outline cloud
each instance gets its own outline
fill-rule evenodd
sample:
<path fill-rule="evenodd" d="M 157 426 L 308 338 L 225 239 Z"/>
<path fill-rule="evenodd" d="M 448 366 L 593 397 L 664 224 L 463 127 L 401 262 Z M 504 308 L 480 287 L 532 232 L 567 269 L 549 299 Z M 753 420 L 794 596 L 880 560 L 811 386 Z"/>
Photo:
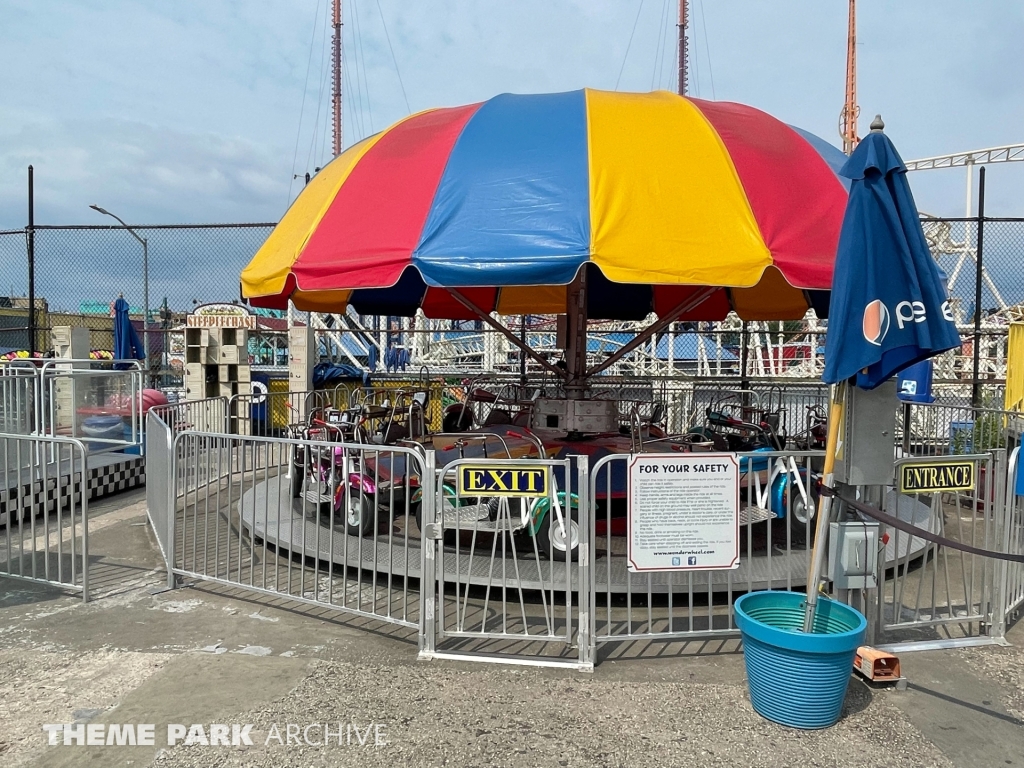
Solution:
<path fill-rule="evenodd" d="M 5 96 L 0 132 L 0 227 L 24 225 L 25 165 L 37 166 L 39 219 L 54 222 L 95 222 L 86 205 L 94 200 L 132 221 L 276 220 L 299 187 L 291 178 L 323 163 L 330 151 L 324 137 L 330 122 L 324 76 L 327 0 L 189 0 L 152 4 L 121 0 L 6 0 L 0 34 L 0 90 Z M 347 145 L 405 116 L 407 108 L 380 16 L 383 12 L 411 110 L 472 102 L 500 93 L 614 87 L 621 70 L 621 89 L 640 90 L 674 85 L 675 0 L 646 0 L 638 19 L 639 1 L 605 0 L 439 0 L 415 2 L 345 0 L 345 120 Z M 862 132 L 873 113 L 881 111 L 898 146 L 908 159 L 1015 141 L 1024 118 L 1019 49 L 1024 16 L 1020 3 L 906 0 L 898 4 L 860 4 L 859 49 Z M 805 0 L 722 0 L 691 3 L 691 92 L 749 103 L 835 142 L 845 67 L 846 4 Z M 924 208 L 937 213 L 958 215 L 963 209 L 961 173 L 915 176 L 915 190 Z M 1019 171 L 991 175 L 990 208 L 1000 213 L 1020 213 L 1024 174 Z"/>
<path fill-rule="evenodd" d="M 17 179 L 23 183 L 0 186 L 0 209 L 19 212 L 2 226 L 23 226 L 25 167 L 31 162 L 35 168 L 37 223 L 104 223 L 87 205 L 97 203 L 133 223 L 276 221 L 287 203 L 286 183 L 288 165 L 281 148 L 221 134 L 189 132 L 112 118 L 82 120 L 34 122 L 2 137 L 5 150 L 0 159 L 0 174 L 6 180 Z"/>

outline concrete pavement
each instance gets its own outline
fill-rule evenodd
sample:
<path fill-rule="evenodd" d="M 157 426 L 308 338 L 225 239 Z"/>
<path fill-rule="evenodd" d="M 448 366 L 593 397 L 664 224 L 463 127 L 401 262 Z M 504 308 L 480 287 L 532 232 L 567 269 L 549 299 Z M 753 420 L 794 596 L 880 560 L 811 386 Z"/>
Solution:
<path fill-rule="evenodd" d="M 5 766 L 460 766 L 967 766 L 1024 765 L 1024 627 L 1018 625 L 1008 636 L 1015 646 L 904 654 L 902 661 L 911 685 L 906 692 L 872 689 L 855 680 L 850 687 L 842 720 L 836 727 L 818 732 L 794 731 L 762 720 L 750 707 L 745 688 L 742 657 L 732 645 L 719 654 L 659 657 L 657 647 L 605 661 L 593 675 L 542 669 L 416 661 L 415 633 L 315 608 L 251 596 L 229 588 L 205 585 L 166 592 L 158 553 L 146 523 L 143 492 L 131 492 L 92 507 L 95 600 L 88 604 L 51 588 L 0 579 L 0 762 Z M 43 723 L 152 723 L 157 735 L 155 746 L 48 746 Z M 165 745 L 167 724 L 250 724 L 251 746 Z M 301 744 L 287 744 L 287 726 L 311 726 Z M 324 724 L 342 733 L 341 744 L 321 745 Z"/>

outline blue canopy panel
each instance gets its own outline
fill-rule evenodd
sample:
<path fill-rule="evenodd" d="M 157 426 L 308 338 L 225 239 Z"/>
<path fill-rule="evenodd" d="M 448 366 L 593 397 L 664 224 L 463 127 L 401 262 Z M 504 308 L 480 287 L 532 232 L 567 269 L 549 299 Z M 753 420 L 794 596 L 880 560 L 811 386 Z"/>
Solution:
<path fill-rule="evenodd" d="M 562 284 L 570 282 L 580 266 L 588 260 L 591 244 L 589 170 L 586 97 L 583 91 L 529 96 L 503 94 L 485 102 L 467 123 L 451 151 L 412 261 L 430 275 L 431 285 L 486 286 L 516 284 Z"/>

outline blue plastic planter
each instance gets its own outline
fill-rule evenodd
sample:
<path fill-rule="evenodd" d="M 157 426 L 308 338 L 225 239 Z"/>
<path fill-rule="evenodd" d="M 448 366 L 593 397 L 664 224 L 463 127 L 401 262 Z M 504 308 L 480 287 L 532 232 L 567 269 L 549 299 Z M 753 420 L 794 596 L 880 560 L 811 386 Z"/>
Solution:
<path fill-rule="evenodd" d="M 824 598 L 819 599 L 813 634 L 802 632 L 806 596 L 800 593 L 766 591 L 748 593 L 737 600 L 734 607 L 737 626 L 741 630 L 750 697 L 754 709 L 765 718 L 793 728 L 813 729 L 831 726 L 838 721 L 851 673 L 855 651 L 863 642 L 867 624 L 864 615 L 846 605 Z"/>

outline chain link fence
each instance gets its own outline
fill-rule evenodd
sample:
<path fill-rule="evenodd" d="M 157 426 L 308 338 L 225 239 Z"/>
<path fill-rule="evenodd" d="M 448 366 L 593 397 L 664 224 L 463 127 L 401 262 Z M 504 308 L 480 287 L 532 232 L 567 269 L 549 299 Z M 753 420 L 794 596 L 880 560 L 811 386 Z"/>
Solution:
<path fill-rule="evenodd" d="M 165 337 L 196 304 L 239 300 L 239 273 L 266 239 L 275 224 L 253 224 L 137 226 L 132 228 L 146 243 L 146 249 L 125 227 L 100 225 L 84 226 L 35 226 L 34 244 L 37 350 L 46 351 L 51 347 L 49 330 L 60 325 L 89 328 L 91 349 L 111 351 L 113 345 L 111 305 L 121 295 L 128 301 L 133 322 L 140 334 L 148 282 L 150 357 L 156 362 L 172 347 Z M 0 231 L 0 263 L 5 280 L 0 285 L 0 351 L 28 349 L 28 239 L 26 230 Z"/>
<path fill-rule="evenodd" d="M 964 347 L 938 361 L 937 379 L 957 383 L 973 377 L 975 295 L 979 249 L 983 260 L 980 340 L 980 377 L 996 384 L 1004 378 L 1007 324 L 1024 316 L 1024 219 L 923 218 L 924 230 L 933 254 L 947 276 L 955 315 L 965 341 Z M 35 226 L 36 349 L 50 349 L 49 328 L 68 325 L 89 328 L 92 349 L 112 349 L 111 303 L 121 294 L 129 303 L 136 326 L 141 331 L 146 279 L 142 245 L 124 226 Z M 742 324 L 734 318 L 720 324 L 677 324 L 632 356 L 624 373 L 653 377 L 682 375 L 747 378 L 814 378 L 820 377 L 825 326 L 815 320 Z M 147 243 L 151 360 L 165 360 L 164 350 L 173 352 L 169 332 L 195 304 L 239 300 L 239 273 L 273 230 L 273 223 L 150 226 L 131 228 Z M 343 362 L 366 362 L 370 346 L 377 345 L 381 367 L 386 346 L 396 339 L 414 347 L 409 362 L 414 368 L 455 366 L 471 371 L 517 371 L 518 351 L 499 335 L 477 324 L 417 323 L 397 317 L 378 324 L 367 318 L 354 319 L 369 331 L 361 337 L 322 319 L 313 321 L 331 354 Z M 0 231 L 0 353 L 28 348 L 28 238 L 26 229 Z M 265 339 L 256 339 L 258 363 L 285 363 L 283 319 L 271 318 Z M 593 324 L 594 358 L 613 352 L 633 328 L 623 324 Z M 553 317 L 548 330 L 534 332 L 530 341 L 556 355 Z M 401 329 L 404 337 L 373 330 L 384 327 Z"/>

